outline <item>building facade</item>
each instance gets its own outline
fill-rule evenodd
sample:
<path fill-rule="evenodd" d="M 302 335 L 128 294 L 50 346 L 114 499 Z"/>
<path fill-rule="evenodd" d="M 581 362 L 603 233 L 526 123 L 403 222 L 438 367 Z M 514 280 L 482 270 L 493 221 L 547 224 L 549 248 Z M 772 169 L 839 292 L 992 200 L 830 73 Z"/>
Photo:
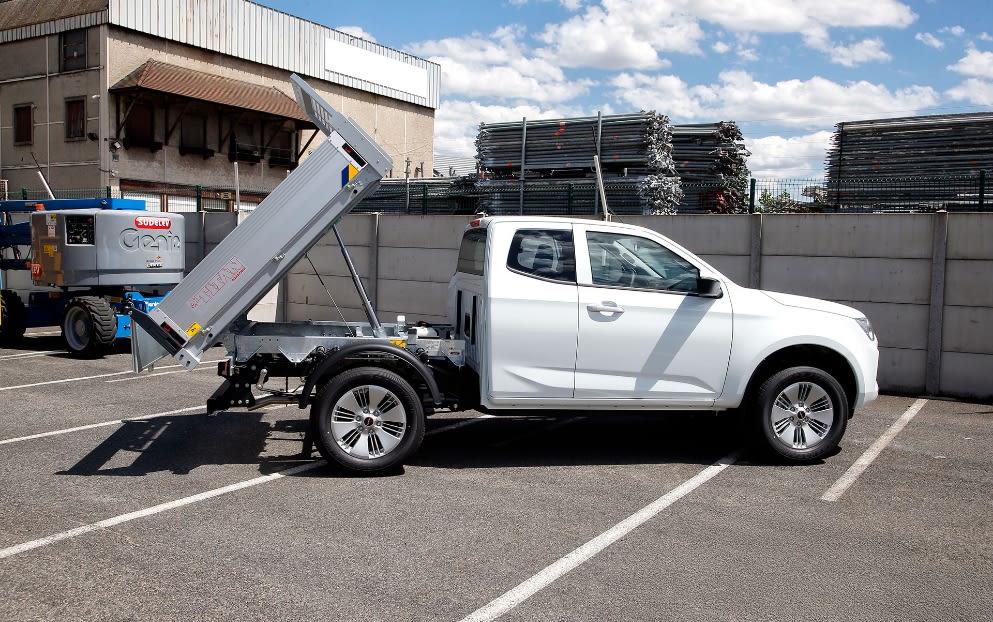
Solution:
<path fill-rule="evenodd" d="M 10 198 L 18 198 L 21 187 L 34 191 L 44 188 L 39 170 L 53 189 L 106 189 L 135 193 L 145 191 L 160 208 L 178 210 L 188 203 L 190 186 L 271 190 L 323 138 L 294 102 L 289 75 L 298 73 L 341 112 L 353 119 L 382 145 L 395 161 L 390 177 L 431 177 L 434 119 L 439 97 L 440 68 L 437 64 L 244 0 L 0 0 L 0 179 L 6 179 Z"/>

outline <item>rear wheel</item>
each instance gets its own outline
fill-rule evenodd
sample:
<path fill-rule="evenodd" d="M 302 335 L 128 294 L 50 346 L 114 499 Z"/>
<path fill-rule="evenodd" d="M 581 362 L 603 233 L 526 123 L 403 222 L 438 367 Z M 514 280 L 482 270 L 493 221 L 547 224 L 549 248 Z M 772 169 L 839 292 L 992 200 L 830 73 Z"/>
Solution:
<path fill-rule="evenodd" d="M 108 301 L 102 297 L 92 296 L 80 296 L 71 301 L 63 313 L 62 333 L 67 349 L 71 355 L 82 357 L 94 357 L 102 355 L 114 343 L 116 334 L 116 316 Z"/>
<path fill-rule="evenodd" d="M 22 301 L 16 292 L 9 290 L 2 290 L 0 294 L 0 345 L 14 345 L 20 341 L 26 331 L 27 317 L 25 307 Z"/>
<path fill-rule="evenodd" d="M 766 446 L 777 454 L 792 461 L 801 462 L 815 461 L 834 451 L 843 436 L 849 417 L 849 406 L 844 392 L 839 383 L 830 375 L 819 369 L 811 367 L 794 367 L 779 372 L 768 379 L 759 389 L 755 401 L 757 421 L 760 435 Z"/>
<path fill-rule="evenodd" d="M 390 469 L 400 465 L 420 446 L 424 435 L 424 411 L 419 395 L 404 378 L 389 370 L 371 367 L 362 367 L 346 371 L 332 378 L 320 391 L 311 411 L 311 431 L 320 452 L 327 460 L 348 470 L 369 473 Z"/>

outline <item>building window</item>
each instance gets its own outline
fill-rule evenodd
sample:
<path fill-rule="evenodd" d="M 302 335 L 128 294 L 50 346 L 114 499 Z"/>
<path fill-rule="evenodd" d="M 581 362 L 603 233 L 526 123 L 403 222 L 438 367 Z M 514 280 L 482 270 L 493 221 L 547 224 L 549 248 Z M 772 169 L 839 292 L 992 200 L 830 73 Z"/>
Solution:
<path fill-rule="evenodd" d="M 180 135 L 180 143 L 179 150 L 181 155 L 194 154 L 202 155 L 206 159 L 214 154 L 214 149 L 208 149 L 206 143 L 206 134 L 207 120 L 205 116 L 190 114 L 186 114 L 182 117 Z"/>
<path fill-rule="evenodd" d="M 81 99 L 66 100 L 65 123 L 65 136 L 66 140 L 80 140 L 85 138 L 85 124 L 86 120 L 85 107 L 85 101 Z"/>
<path fill-rule="evenodd" d="M 63 33 L 60 38 L 61 42 L 62 56 L 62 71 L 68 71 L 85 69 L 87 65 L 86 58 L 86 30 L 76 30 Z"/>
<path fill-rule="evenodd" d="M 14 144 L 27 145 L 32 144 L 33 140 L 33 106 L 29 104 L 14 107 Z"/>
<path fill-rule="evenodd" d="M 154 107 L 148 103 L 136 103 L 131 109 L 126 121 L 124 144 L 125 148 L 138 147 L 146 147 L 153 151 L 159 150 L 163 143 L 154 141 Z"/>
<path fill-rule="evenodd" d="M 280 129 L 274 134 L 269 144 L 269 162 L 270 166 L 292 167 L 294 164 L 294 153 L 292 147 L 292 136 L 290 132 L 284 129 Z"/>
<path fill-rule="evenodd" d="M 260 148 L 256 139 L 255 126 L 250 123 L 238 123 L 231 138 L 231 143 L 229 153 L 229 160 L 234 161 L 236 160 L 254 163 L 260 162 L 261 158 Z"/>

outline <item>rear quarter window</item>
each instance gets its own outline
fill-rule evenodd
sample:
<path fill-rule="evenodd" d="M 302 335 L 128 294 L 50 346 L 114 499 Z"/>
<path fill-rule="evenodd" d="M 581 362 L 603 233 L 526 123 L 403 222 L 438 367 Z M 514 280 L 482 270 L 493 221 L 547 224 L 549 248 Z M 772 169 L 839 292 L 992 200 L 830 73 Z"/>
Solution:
<path fill-rule="evenodd" d="M 516 232 L 510 247 L 507 263 L 508 268 L 512 271 L 548 280 L 574 283 L 576 278 L 574 244 L 571 230 L 520 229 Z"/>
<path fill-rule="evenodd" d="M 484 265 L 486 241 L 486 229 L 472 229 L 465 232 L 460 246 L 457 267 L 457 272 L 481 276 L 484 274 Z"/>

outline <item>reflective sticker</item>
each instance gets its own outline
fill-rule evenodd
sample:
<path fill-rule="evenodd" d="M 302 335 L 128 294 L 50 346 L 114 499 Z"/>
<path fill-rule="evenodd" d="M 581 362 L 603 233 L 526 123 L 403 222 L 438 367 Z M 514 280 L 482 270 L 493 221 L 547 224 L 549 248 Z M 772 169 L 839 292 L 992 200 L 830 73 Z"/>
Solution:
<path fill-rule="evenodd" d="M 341 180 L 342 186 L 347 185 L 349 181 L 357 175 L 358 169 L 353 164 L 349 163 L 341 172 Z"/>

